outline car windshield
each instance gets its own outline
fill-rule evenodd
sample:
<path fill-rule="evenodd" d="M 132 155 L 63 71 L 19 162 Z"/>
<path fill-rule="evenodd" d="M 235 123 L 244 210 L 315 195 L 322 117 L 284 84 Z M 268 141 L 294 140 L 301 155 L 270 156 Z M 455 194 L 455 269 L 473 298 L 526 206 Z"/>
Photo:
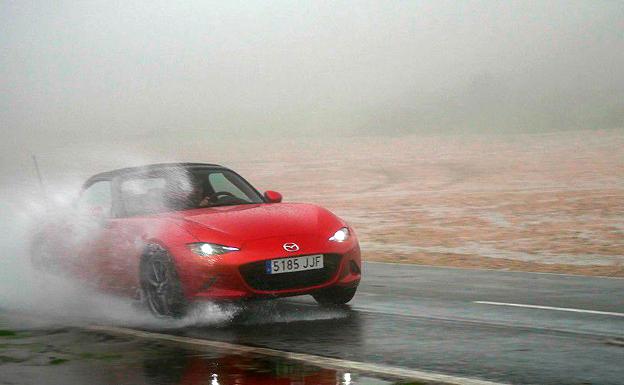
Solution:
<path fill-rule="evenodd" d="M 134 175 L 124 178 L 120 185 L 120 196 L 122 203 L 122 209 L 126 216 L 134 216 L 171 211 L 176 211 L 221 206 L 263 203 L 263 198 L 246 181 L 232 171 L 220 169 L 183 169 L 174 168 L 146 174 Z"/>

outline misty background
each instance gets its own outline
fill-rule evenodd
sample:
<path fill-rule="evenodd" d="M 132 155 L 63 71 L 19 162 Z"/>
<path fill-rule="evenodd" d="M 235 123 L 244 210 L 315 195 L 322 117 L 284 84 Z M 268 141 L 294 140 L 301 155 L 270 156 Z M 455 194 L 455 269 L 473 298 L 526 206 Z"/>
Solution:
<path fill-rule="evenodd" d="M 565 264 L 564 272 L 624 275 L 623 246 L 624 220 L 624 1 L 275 1 L 271 2 L 201 1 L 0 1 L 0 307 L 84 316 L 82 308 L 95 309 L 89 316 L 128 322 L 146 322 L 126 302 L 88 294 L 78 285 L 51 277 L 42 279 L 31 270 L 29 248 L 39 225 L 57 214 L 52 203 L 69 204 L 83 181 L 95 172 L 168 160 L 219 163 L 233 168 L 261 190 L 281 190 L 286 200 L 321 203 L 354 225 L 360 237 L 365 260 L 398 260 L 429 264 L 554 270 L 547 263 Z M 208 308 L 189 322 L 212 320 L 229 314 Z M 37 154 L 47 192 L 40 191 L 31 157 Z"/>
<path fill-rule="evenodd" d="M 0 2 L 0 126 L 2 130 L 0 181 L 4 186 L 34 181 L 30 156 L 37 153 L 48 180 L 73 167 L 82 177 L 104 169 L 164 160 L 207 161 L 226 164 L 245 142 L 270 142 L 274 138 L 300 143 L 331 143 L 338 137 L 523 133 L 569 130 L 622 129 L 624 125 L 624 3 L 620 1 L 351 1 L 275 1 L 271 2 L 203 1 L 116 1 Z M 250 160 L 268 149 L 244 147 Z M 195 145 L 192 156 L 184 149 Z"/>

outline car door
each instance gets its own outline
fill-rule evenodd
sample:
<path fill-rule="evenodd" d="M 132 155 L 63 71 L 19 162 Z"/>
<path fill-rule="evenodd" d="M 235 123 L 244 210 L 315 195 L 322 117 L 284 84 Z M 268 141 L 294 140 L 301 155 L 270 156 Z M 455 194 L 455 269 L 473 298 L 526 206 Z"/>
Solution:
<path fill-rule="evenodd" d="M 108 273 L 107 262 L 111 240 L 111 233 L 108 227 L 108 222 L 112 215 L 112 180 L 95 180 L 84 188 L 78 200 L 76 221 L 71 225 L 71 233 L 67 235 L 76 250 L 73 265 L 74 274 L 92 286 L 100 289 L 105 287 L 108 280 L 106 274 Z"/>
<path fill-rule="evenodd" d="M 107 234 L 110 244 L 106 251 L 108 264 L 104 267 L 109 278 L 107 289 L 117 294 L 134 296 L 139 288 L 139 268 L 141 255 L 144 250 L 147 235 L 158 226 L 151 214 L 162 210 L 162 190 L 165 186 L 165 178 L 161 175 L 147 174 L 149 175 L 132 175 L 116 179 L 113 186 L 114 195 L 113 216 L 107 223 Z"/>
<path fill-rule="evenodd" d="M 140 218 L 111 218 L 108 223 L 106 231 L 109 242 L 106 252 L 106 262 L 101 265 L 102 270 L 105 271 L 105 281 L 102 282 L 104 288 L 111 293 L 127 296 L 134 296 L 139 288 L 138 280 L 140 259 L 144 244 L 143 236 L 145 227 Z"/>

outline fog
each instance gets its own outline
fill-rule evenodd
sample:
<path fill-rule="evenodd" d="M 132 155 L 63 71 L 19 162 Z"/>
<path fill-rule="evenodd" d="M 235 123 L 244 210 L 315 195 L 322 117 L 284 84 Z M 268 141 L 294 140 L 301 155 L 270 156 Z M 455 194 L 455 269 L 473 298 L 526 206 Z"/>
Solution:
<path fill-rule="evenodd" d="M 181 146 L 187 141 L 222 141 L 234 143 L 241 139 L 273 136 L 298 138 L 419 133 L 512 132 L 537 132 L 553 130 L 619 128 L 624 127 L 624 7 L 620 1 L 596 1 L 450 2 L 436 1 L 388 2 L 217 2 L 193 1 L 178 3 L 152 1 L 122 2 L 32 2 L 4 1 L 0 6 L 0 126 L 3 132 L 2 166 L 27 164 L 31 153 L 38 153 L 50 162 L 61 149 L 91 147 L 96 151 L 109 150 L 127 153 L 126 144 L 149 140 L 144 152 L 151 154 L 171 145 Z M 74 162 L 86 162 L 90 159 L 78 157 Z M 184 158 L 183 150 L 173 157 Z"/>
<path fill-rule="evenodd" d="M 464 137 L 509 135 L 511 142 L 519 135 L 567 130 L 595 130 L 603 135 L 596 151 L 610 152 L 624 123 L 624 4 L 618 1 L 452 2 L 435 1 L 385 2 L 233 2 L 186 1 L 181 3 L 152 1 L 122 2 L 37 2 L 5 1 L 0 3 L 0 208 L 0 307 L 29 311 L 35 309 L 47 315 L 138 324 L 154 322 L 145 312 L 134 309 L 129 301 L 92 293 L 70 280 L 35 272 L 30 268 L 29 241 L 36 224 L 51 215 L 52 207 L 68 207 L 82 181 L 93 173 L 114 168 L 164 161 L 199 161 L 221 163 L 236 168 L 261 189 L 286 189 L 286 198 L 311 200 L 337 208 L 354 222 L 377 207 L 346 206 L 350 192 L 363 198 L 365 192 L 388 194 L 378 179 L 397 163 L 404 167 L 386 179 L 411 183 L 416 166 L 420 168 L 418 187 L 437 191 L 474 174 L 488 175 L 498 161 L 482 164 L 478 151 L 490 151 L 495 155 L 505 146 L 472 141 L 467 151 L 461 143 Z M 231 318 L 235 311 L 208 304 L 173 326 L 218 322 Z M 568 152 L 552 137 L 541 147 L 531 145 L 538 137 L 522 137 L 523 148 L 536 148 L 543 154 L 556 149 L 558 154 Z M 344 179 L 342 165 L 367 165 L 379 143 L 383 139 L 383 151 L 377 151 L 375 167 L 351 168 L 351 178 Z M 30 155 L 38 156 L 47 193 L 40 192 Z M 604 169 L 617 180 L 599 181 L 608 187 L 621 183 L 615 166 Z M 577 148 L 586 135 L 565 143 Z M 357 223 L 366 233 L 369 220 Z M 538 170 L 533 183 L 543 183 Z M 343 316 L 326 313 L 318 317 Z"/>

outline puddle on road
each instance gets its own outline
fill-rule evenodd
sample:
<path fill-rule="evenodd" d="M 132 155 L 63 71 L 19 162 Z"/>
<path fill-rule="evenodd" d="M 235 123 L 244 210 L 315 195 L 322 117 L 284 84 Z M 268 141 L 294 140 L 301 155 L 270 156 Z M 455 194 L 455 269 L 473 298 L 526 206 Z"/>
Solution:
<path fill-rule="evenodd" d="M 24 324 L 9 322 L 0 312 L 0 384 L 58 384 L 69 385 L 76 384 L 107 385 L 111 384 L 154 385 L 176 384 L 185 385 L 243 385 L 247 384 L 288 385 L 390 385 L 390 382 L 357 374 L 334 370 L 282 359 L 191 350 L 167 344 L 88 332 L 71 328 L 43 329 L 22 329 Z"/>
<path fill-rule="evenodd" d="M 234 355 L 209 355 L 178 351 L 169 351 L 161 360 L 151 358 L 144 361 L 144 373 L 149 384 L 200 384 L 221 385 L 228 384 L 309 385 L 390 384 L 381 380 L 360 376 L 356 374 L 321 368 L 291 361 L 262 357 Z M 176 359 L 172 360 L 168 358 L 175 354 Z"/>

